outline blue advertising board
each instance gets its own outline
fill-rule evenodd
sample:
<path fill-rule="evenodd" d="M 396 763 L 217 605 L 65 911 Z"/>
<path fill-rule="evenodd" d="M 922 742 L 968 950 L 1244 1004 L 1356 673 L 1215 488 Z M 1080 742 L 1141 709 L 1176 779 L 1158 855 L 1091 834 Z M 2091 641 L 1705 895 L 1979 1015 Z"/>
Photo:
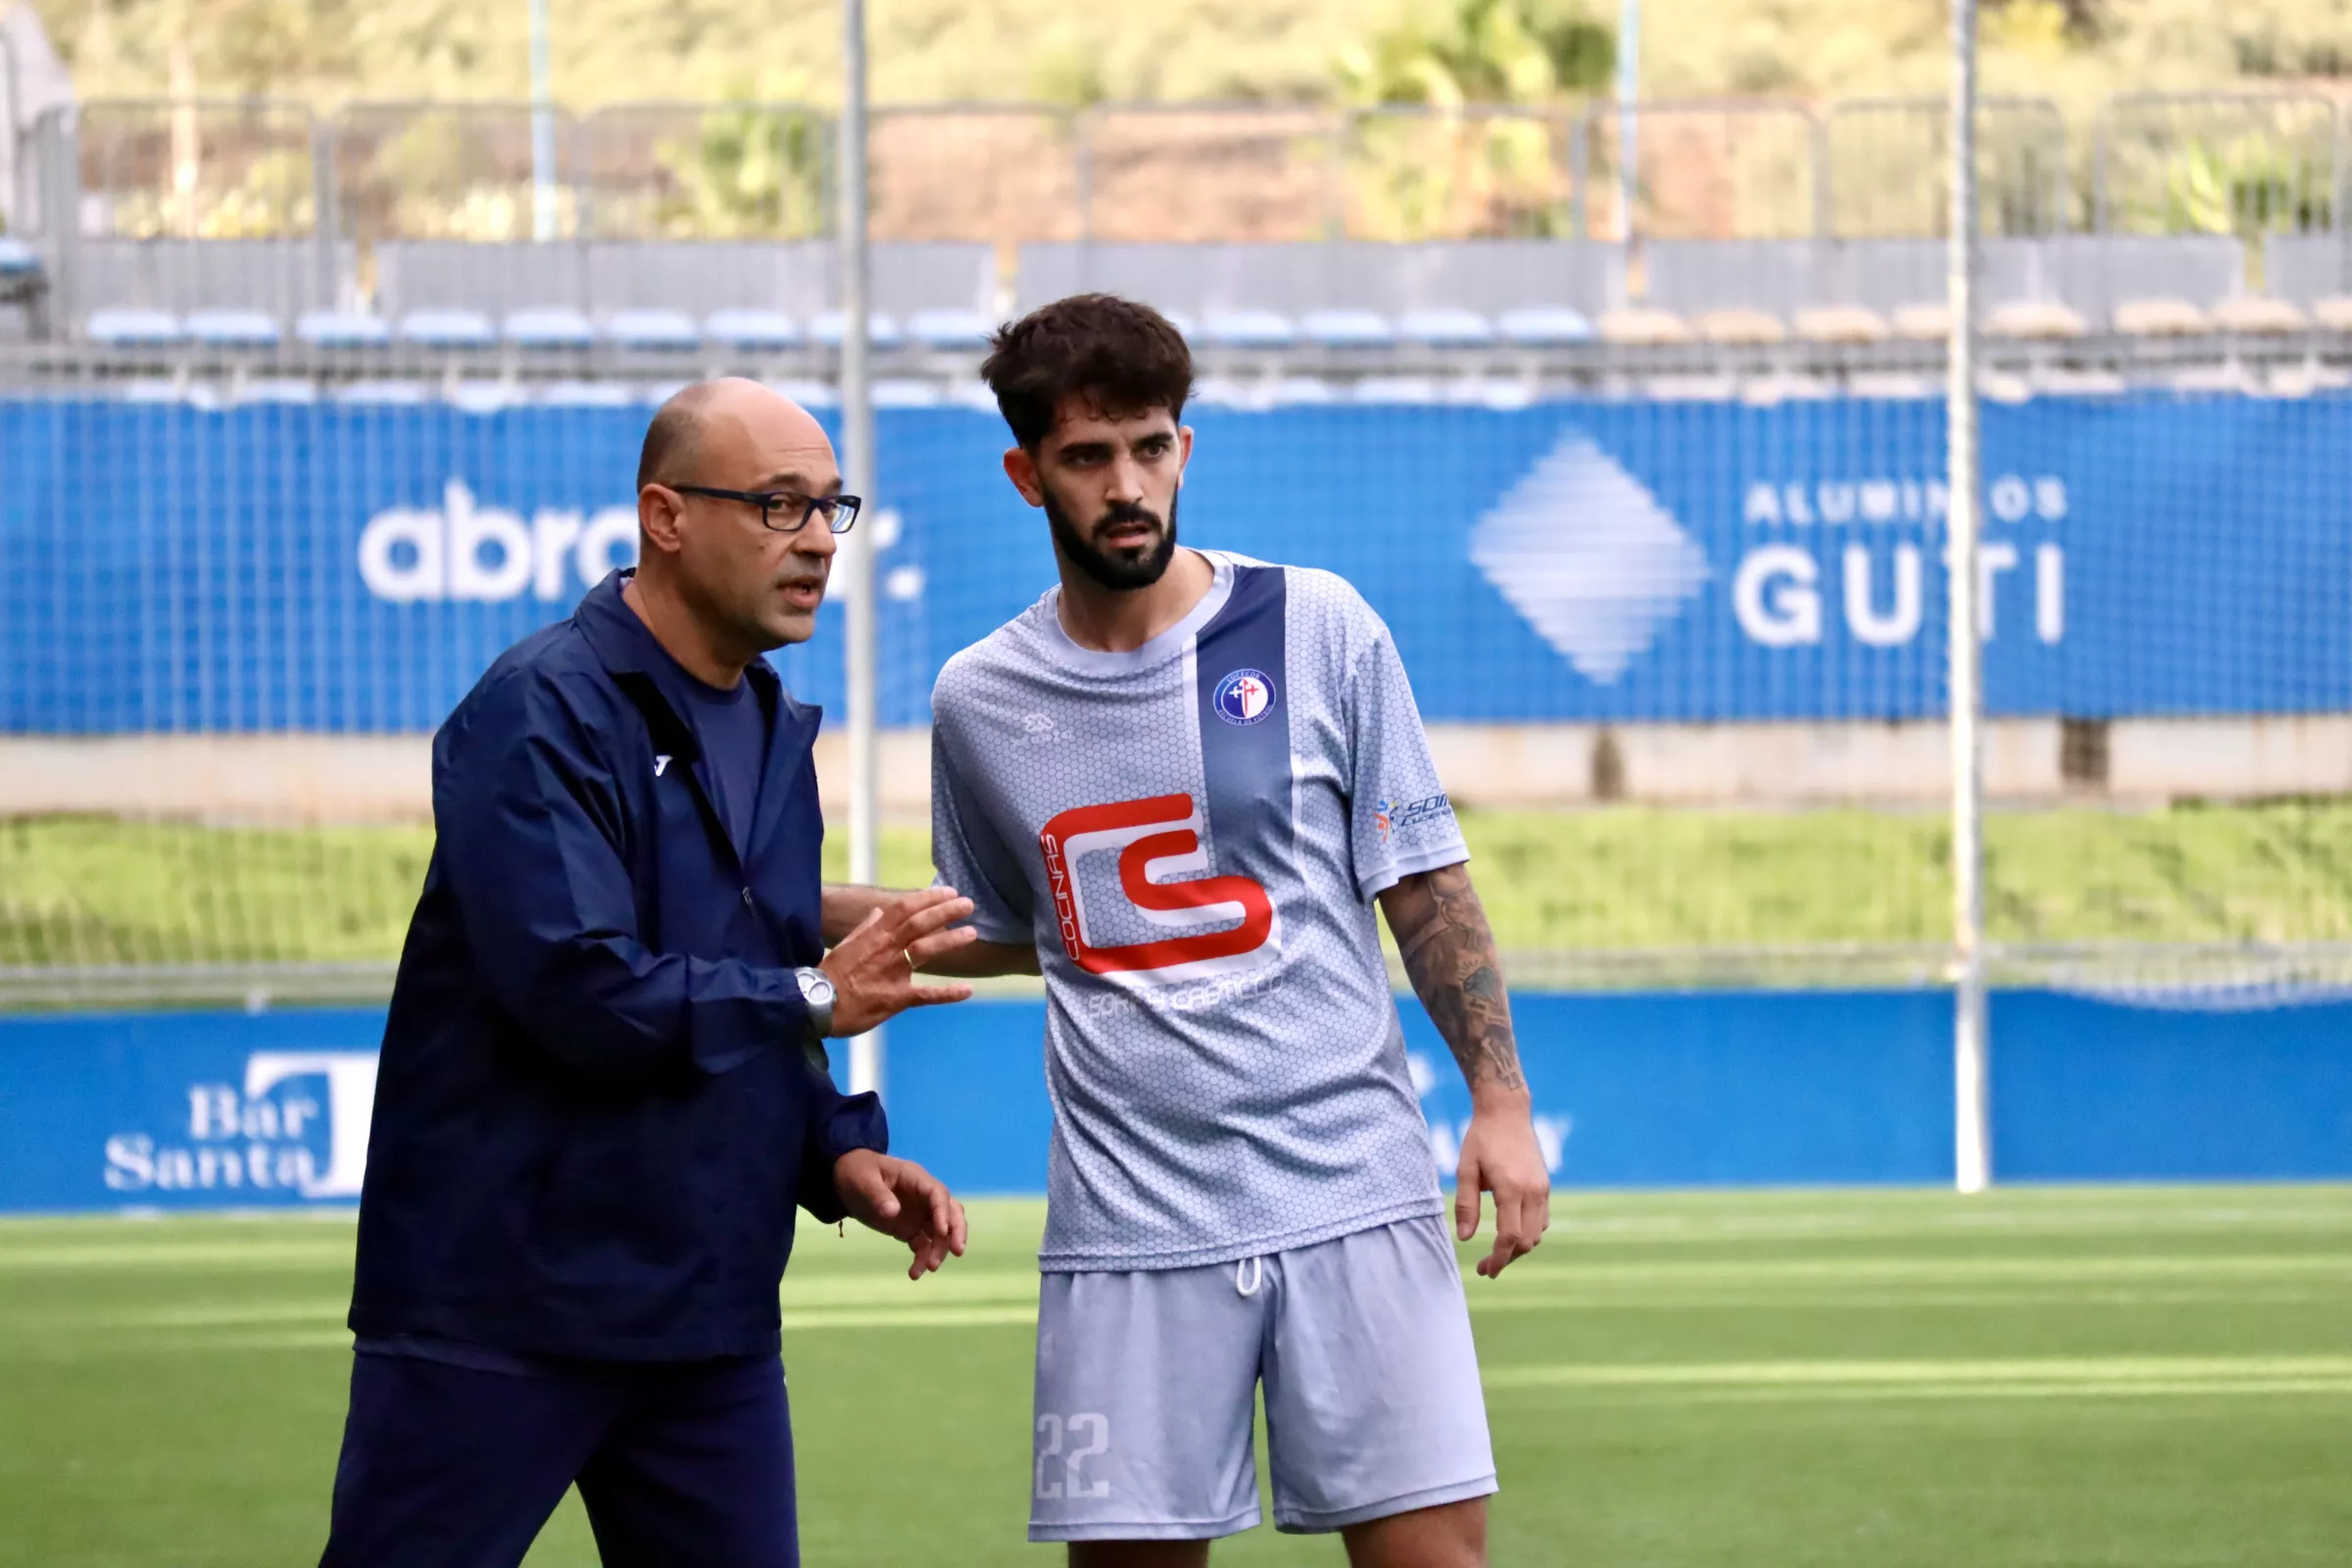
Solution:
<path fill-rule="evenodd" d="M 1390 622 L 1433 721 L 1902 719 L 1940 711 L 1944 656 L 1942 411 L 1931 402 L 1830 400 L 1776 406 L 1565 400 L 1519 410 L 1374 405 L 1194 411 L 1199 439 L 1179 516 L 1187 540 L 1342 572 Z M 0 402 L 0 546 L 11 567 L 11 613 L 0 622 L 0 731 L 418 731 L 433 727 L 499 649 L 568 609 L 587 584 L 634 553 L 632 478 L 644 409 L 277 406 L 212 410 L 110 401 Z M 2344 710 L 2352 695 L 2352 397 L 2240 398 L 2045 399 L 1984 411 L 1985 671 L 1991 712 L 2084 716 Z M 883 722 L 920 725 L 939 663 L 1033 601 L 1054 576 L 1046 527 L 1002 478 L 1003 421 L 984 410 L 882 410 L 876 505 Z M 840 699 L 840 619 L 828 609 L 816 641 L 777 657 L 796 692 L 822 705 Z"/>
<path fill-rule="evenodd" d="M 1953 1169 L 1949 997 L 1936 992 L 1526 995 L 1515 1000 L 1542 1149 L 1564 1188 L 1945 1183 Z M 362 1190 L 381 1009 L 0 1017 L 0 1212 L 350 1204 Z M 2001 1181 L 2352 1178 L 2352 1004 L 2337 1002 L 2252 1011 L 2169 1009 L 2015 991 L 1993 1000 L 1994 1173 Z M 1051 1123 L 1042 1066 L 1043 1003 L 1007 1000 L 910 1014 L 892 1026 L 888 1097 L 896 1146 L 968 1194 L 1042 1192 Z M 1470 1106 L 1449 1059 L 1424 1013 L 1404 1006 L 1412 1065 L 1439 1168 L 1450 1174 Z"/>

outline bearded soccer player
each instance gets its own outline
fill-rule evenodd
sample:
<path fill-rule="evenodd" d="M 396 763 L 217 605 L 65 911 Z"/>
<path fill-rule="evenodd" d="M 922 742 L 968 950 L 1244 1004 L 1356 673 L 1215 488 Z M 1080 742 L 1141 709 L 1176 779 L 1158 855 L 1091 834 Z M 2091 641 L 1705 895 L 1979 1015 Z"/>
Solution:
<path fill-rule="evenodd" d="M 1357 1568 L 1453 1568 L 1485 1562 L 1486 1497 L 1497 1489 L 1463 1287 L 1375 924 L 1375 902 L 1391 923 L 1413 985 L 1469 1080 L 1475 1115 L 1461 1146 L 1455 1234 L 1476 1233 L 1482 1189 L 1495 1194 L 1498 1237 L 1478 1271 L 1491 1277 L 1537 1245 L 1548 1222 L 1548 1190 L 1494 949 L 1398 656 L 1380 617 L 1337 575 L 1178 546 L 1176 509 L 1194 436 L 1180 421 L 1193 371 L 1181 334 L 1150 308 L 1098 294 L 1054 303 L 1001 332 L 984 370 L 1015 437 L 1004 471 L 1050 523 L 1061 581 L 1025 612 L 947 664 L 934 691 L 934 856 L 941 876 L 974 900 L 978 942 L 929 967 L 960 974 L 1043 971 L 1048 986 L 1047 1079 L 1054 1114 L 1037 1365 L 1030 1538 L 1066 1543 L 1077 1565 L 1200 1564 L 1210 1541 L 1260 1522 L 1251 1449 L 1254 1388 L 1263 1382 L 1278 1529 L 1341 1534 Z M 865 906 L 843 901 L 826 913 L 845 928 Z"/>

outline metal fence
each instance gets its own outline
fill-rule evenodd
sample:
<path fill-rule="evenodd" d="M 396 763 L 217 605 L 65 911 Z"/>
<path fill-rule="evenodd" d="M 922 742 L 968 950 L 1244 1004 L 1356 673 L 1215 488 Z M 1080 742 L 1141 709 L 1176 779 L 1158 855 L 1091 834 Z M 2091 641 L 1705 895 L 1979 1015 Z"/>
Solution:
<path fill-rule="evenodd" d="M 871 121 L 868 159 L 869 231 L 877 241 L 965 241 L 1008 247 L 1035 240 L 1065 240 L 1080 237 L 1088 205 L 1077 117 L 1070 111 L 1007 105 L 936 105 L 876 110 Z"/>
<path fill-rule="evenodd" d="M 1944 107 L 1936 100 L 1704 100 L 1527 109 L 1505 107 L 1333 109 L 1254 104 L 909 105 L 876 111 L 871 141 L 872 227 L 877 238 L 1026 243 L 1039 241 L 1271 242 L 1333 238 L 1408 241 L 1475 238 L 1725 239 L 1936 237 L 1943 226 Z M 834 129 L 830 113 L 808 105 L 754 102 L 618 104 L 581 116 L 521 103 L 353 103 L 325 116 L 275 100 L 112 100 L 49 113 L 21 151 L 20 229 L 44 236 L 238 238 L 323 234 L 368 247 L 380 239 L 808 239 L 830 229 Z M 1987 99 L 1982 115 L 1981 210 L 1986 233 L 2304 233 L 2341 230 L 2352 174 L 2352 107 L 2318 92 L 2132 94 L 2107 102 L 2081 135 L 2046 99 Z"/>
<path fill-rule="evenodd" d="M 2333 229 L 2344 204 L 2345 107 L 2325 94 L 2289 91 L 2274 93 L 2135 94 L 2113 99 L 2100 110 L 2095 122 L 2091 195 L 2093 224 L 2102 232 L 2215 232 L 2249 236 Z"/>
<path fill-rule="evenodd" d="M 318 195 L 332 186 L 318 169 L 319 123 L 306 105 L 270 99 L 216 99 L 160 104 L 100 99 L 84 106 L 75 122 L 80 225 L 84 232 L 127 238 L 235 239 L 279 238 L 313 233 L 318 224 Z"/>
<path fill-rule="evenodd" d="M 581 237 L 602 240 L 797 240 L 822 236 L 831 226 L 835 152 L 832 117 L 807 104 L 740 102 L 618 104 L 588 114 L 577 124 L 571 161 Z"/>
<path fill-rule="evenodd" d="M 1938 99 L 1852 100 L 1832 105 L 1821 115 L 1828 178 L 1828 230 L 1838 238 L 1940 237 L 1949 229 L 1949 108 Z M 1989 98 L 1980 103 L 1978 138 L 1979 222 L 1986 236 L 2036 236 L 2069 229 L 2070 171 L 2065 118 L 2054 104 L 2040 99 Z"/>

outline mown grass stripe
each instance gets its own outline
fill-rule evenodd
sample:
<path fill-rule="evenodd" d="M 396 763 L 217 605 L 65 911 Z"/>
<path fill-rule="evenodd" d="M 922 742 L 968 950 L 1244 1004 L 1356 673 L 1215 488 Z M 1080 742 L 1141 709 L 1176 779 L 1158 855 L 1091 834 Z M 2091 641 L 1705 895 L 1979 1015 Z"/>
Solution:
<path fill-rule="evenodd" d="M 1668 1293 L 1628 1291 L 1578 1296 L 1572 1293 L 1471 1295 L 1469 1304 L 1472 1315 L 1553 1312 L 1716 1311 L 1742 1312 L 1801 1305 L 1806 1311 L 1904 1311 L 1926 1308 L 2030 1309 L 2054 1306 L 2082 1307 L 2290 1305 L 2342 1299 L 2340 1291 L 2314 1289 L 2231 1289 L 2224 1288 L 1929 1290 L 1858 1293 L 1828 1286 L 1815 1290 Z M 1474 1292 L 1490 1289 L 1474 1279 L 1467 1287 Z"/>
<path fill-rule="evenodd" d="M 2001 1383 L 2032 1384 L 2224 1381 L 2235 1379 L 2352 1379 L 2352 1355 L 2304 1356 L 2061 1357 L 2019 1359 L 1801 1360 L 1731 1362 L 1518 1364 L 1488 1368 L 1489 1386 L 1634 1387 L 1814 1386 Z"/>
<path fill-rule="evenodd" d="M 1642 1405 L 1756 1405 L 1811 1403 L 1840 1404 L 1979 1401 L 2103 1401 L 2308 1397 L 2338 1398 L 2352 1395 L 2352 1379 L 2258 1379 L 2106 1383 L 2094 1381 L 2043 1384 L 1925 1384 L 1895 1387 L 1850 1386 L 1658 1389 L 1615 1388 L 1579 1390 L 1579 1401 L 1598 1400 Z M 1503 1397 L 1526 1397 L 1533 1390 L 1491 1390 Z"/>
<path fill-rule="evenodd" d="M 1529 1285 L 1571 1283 L 1580 1288 L 1679 1282 L 1770 1283 L 1861 1283 L 1914 1280 L 1964 1283 L 1985 1280 L 2042 1281 L 2305 1277 L 2352 1279 L 2352 1253 L 2154 1253 L 2103 1256 L 2061 1253 L 1804 1258 L 1713 1259 L 1631 1262 L 1581 1257 L 1565 1250 L 1514 1264 L 1513 1276 Z"/>
<path fill-rule="evenodd" d="M 348 1236 L 339 1241 L 318 1243 L 270 1239 L 234 1243 L 170 1241 L 60 1246 L 0 1250 L 0 1273 L 48 1271 L 169 1270 L 215 1266 L 241 1268 L 254 1265 L 283 1265 L 339 1269 L 348 1272 L 353 1263 L 353 1244 Z"/>
<path fill-rule="evenodd" d="M 2064 1306 L 2303 1305 L 2336 1298 L 2317 1291 L 2245 1291 L 2182 1289 L 2134 1292 L 1945 1292 L 1855 1295 L 1832 1290 L 1800 1298 L 1807 1311 L 1897 1312 L 1925 1307 L 2018 1310 Z M 312 1302 L 204 1303 L 102 1314 L 0 1312 L 0 1337 L 108 1338 L 196 1330 L 342 1323 L 348 1308 L 346 1298 Z M 788 1328 L 954 1326 L 970 1322 L 1034 1322 L 1036 1311 L 1035 1290 L 1018 1293 L 972 1293 L 909 1304 L 903 1294 L 847 1293 L 823 1306 L 787 1306 L 782 1317 Z M 1474 1317 L 1560 1312 L 1604 1313 L 1645 1312 L 1742 1313 L 1791 1300 L 1747 1296 L 1638 1294 L 1584 1298 L 1550 1292 L 1540 1296 L 1471 1295 L 1469 1305 Z"/>

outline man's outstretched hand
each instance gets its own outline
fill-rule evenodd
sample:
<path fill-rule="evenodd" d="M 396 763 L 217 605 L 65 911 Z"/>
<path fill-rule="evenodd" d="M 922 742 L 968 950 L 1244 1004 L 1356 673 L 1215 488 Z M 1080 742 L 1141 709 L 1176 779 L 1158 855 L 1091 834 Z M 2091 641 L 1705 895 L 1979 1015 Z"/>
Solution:
<path fill-rule="evenodd" d="M 935 887 L 914 892 L 870 911 L 823 959 L 821 966 L 836 988 L 831 1034 L 846 1038 L 862 1034 L 910 1007 L 962 1001 L 972 994 L 968 984 L 918 985 L 913 972 L 926 962 L 972 943 L 978 933 L 957 923 L 971 915 L 972 903 L 949 888 Z"/>
<path fill-rule="evenodd" d="M 907 1276 L 915 1280 L 941 1267 L 949 1255 L 963 1255 L 967 1242 L 964 1210 L 943 1183 L 914 1162 L 858 1149 L 841 1156 L 834 1165 L 835 1186 L 850 1214 L 867 1227 L 907 1244 L 912 1254 Z"/>

